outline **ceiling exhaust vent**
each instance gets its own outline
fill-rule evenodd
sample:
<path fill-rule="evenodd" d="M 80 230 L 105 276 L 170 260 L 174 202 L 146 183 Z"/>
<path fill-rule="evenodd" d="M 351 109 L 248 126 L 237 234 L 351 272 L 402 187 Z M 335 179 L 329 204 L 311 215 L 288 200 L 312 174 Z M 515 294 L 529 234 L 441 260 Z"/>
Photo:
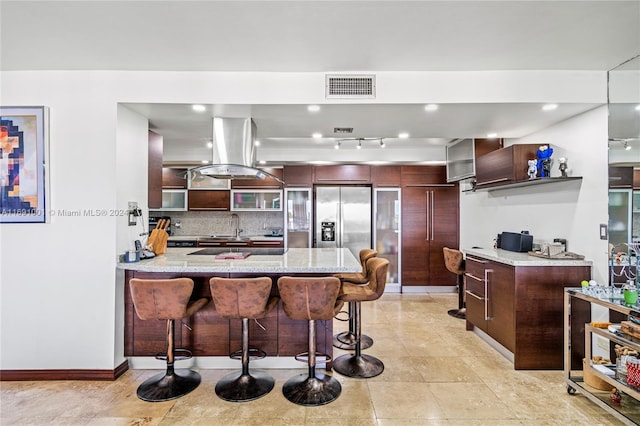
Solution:
<path fill-rule="evenodd" d="M 326 98 L 375 98 L 375 75 L 327 74 L 325 82 Z"/>
<path fill-rule="evenodd" d="M 353 133 L 353 128 L 351 127 L 335 127 L 334 129 L 334 133 L 337 134 L 349 134 Z"/>

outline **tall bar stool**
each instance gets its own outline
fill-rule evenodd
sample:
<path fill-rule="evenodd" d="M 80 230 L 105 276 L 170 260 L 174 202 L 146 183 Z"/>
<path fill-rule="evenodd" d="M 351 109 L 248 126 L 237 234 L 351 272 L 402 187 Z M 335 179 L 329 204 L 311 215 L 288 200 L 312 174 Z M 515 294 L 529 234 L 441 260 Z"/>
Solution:
<path fill-rule="evenodd" d="M 208 299 L 202 298 L 190 302 L 195 282 L 188 278 L 162 279 L 142 279 L 132 278 L 129 283 L 134 306 L 136 313 L 141 320 L 167 320 L 167 353 L 155 357 L 166 361 L 166 371 L 145 381 L 138 387 L 137 392 L 138 397 L 143 400 L 153 402 L 165 401 L 175 399 L 185 395 L 197 388 L 201 380 L 200 375 L 196 372 L 186 369 L 174 370 L 174 364 L 175 360 L 191 358 L 191 351 L 184 349 L 175 349 L 175 321 L 190 317 L 208 303 Z"/>
<path fill-rule="evenodd" d="M 296 355 L 296 360 L 303 361 L 306 355 L 308 366 L 308 374 L 300 374 L 289 379 L 283 386 L 283 395 L 290 401 L 296 404 L 306 406 L 316 406 L 328 404 L 338 398 L 341 392 L 341 385 L 334 377 L 321 373 L 316 373 L 316 356 L 326 357 L 328 363 L 332 359 L 326 354 L 316 353 L 316 339 L 315 320 L 331 320 L 341 309 L 343 302 L 337 299 L 340 289 L 340 280 L 335 277 L 280 277 L 277 282 L 285 313 L 291 320 L 308 320 L 308 352 Z"/>
<path fill-rule="evenodd" d="M 444 259 L 447 270 L 457 275 L 458 299 L 458 309 L 447 310 L 449 315 L 459 319 L 466 319 L 466 310 L 464 302 L 464 282 L 463 278 L 465 271 L 465 266 L 463 254 L 461 251 L 443 246 Z"/>
<path fill-rule="evenodd" d="M 255 320 L 263 318 L 277 305 L 279 298 L 276 296 L 270 297 L 272 282 L 269 277 L 231 279 L 214 277 L 210 279 L 210 288 L 216 311 L 224 318 L 242 320 L 242 349 L 229 355 L 234 359 L 242 359 L 242 371 L 228 374 L 218 381 L 215 388 L 216 394 L 223 400 L 234 402 L 251 401 L 266 395 L 273 389 L 275 382 L 274 378 L 265 372 L 256 370 L 249 372 L 249 358 L 260 359 L 267 355 L 264 351 L 249 348 L 249 319 Z"/>
<path fill-rule="evenodd" d="M 348 312 L 349 330 L 333 335 L 333 346 L 340 349 L 354 349 L 356 344 L 354 317 L 355 307 L 355 302 L 348 302 Z M 347 283 L 359 285 L 365 285 L 368 281 L 366 266 L 366 261 L 371 258 L 377 256 L 377 251 L 370 249 L 363 249 L 359 251 L 359 256 L 362 267 L 362 271 L 358 273 L 345 273 L 333 275 L 341 280 L 341 283 Z M 361 335 L 361 349 L 366 349 L 372 346 L 373 342 L 372 338 L 366 335 Z"/>
<path fill-rule="evenodd" d="M 355 302 L 355 306 L 356 310 L 354 315 L 356 338 L 355 355 L 348 354 L 340 356 L 334 360 L 334 370 L 343 375 L 355 378 L 367 378 L 374 377 L 382 373 L 384 369 L 384 365 L 382 361 L 372 356 L 362 354 L 360 342 L 361 330 L 361 301 L 373 301 L 379 299 L 382 295 L 385 289 L 387 274 L 389 263 L 387 259 L 374 257 L 367 261 L 368 281 L 368 285 L 362 286 L 344 283 L 341 292 L 339 299 L 347 302 Z"/>

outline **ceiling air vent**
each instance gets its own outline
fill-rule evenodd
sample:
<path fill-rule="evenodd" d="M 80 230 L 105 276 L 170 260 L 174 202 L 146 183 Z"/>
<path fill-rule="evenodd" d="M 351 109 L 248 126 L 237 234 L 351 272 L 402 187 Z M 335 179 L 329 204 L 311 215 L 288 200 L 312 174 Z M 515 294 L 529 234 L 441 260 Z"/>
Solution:
<path fill-rule="evenodd" d="M 351 127 L 335 127 L 334 129 L 334 133 L 337 134 L 349 134 L 353 133 L 353 128 Z"/>
<path fill-rule="evenodd" d="M 362 75 L 334 74 L 332 75 L 326 75 L 325 87 L 326 91 L 326 98 L 375 98 L 375 75 Z"/>

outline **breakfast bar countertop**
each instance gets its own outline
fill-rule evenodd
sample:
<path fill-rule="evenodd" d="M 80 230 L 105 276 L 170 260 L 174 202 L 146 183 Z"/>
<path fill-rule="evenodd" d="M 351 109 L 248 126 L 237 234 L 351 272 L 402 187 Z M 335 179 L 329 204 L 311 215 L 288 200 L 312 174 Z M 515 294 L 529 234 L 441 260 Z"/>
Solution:
<path fill-rule="evenodd" d="M 474 255 L 497 262 L 513 266 L 592 266 L 592 261 L 588 260 L 548 259 L 532 256 L 525 252 L 514 252 L 501 249 L 471 248 L 461 250 L 467 255 Z"/>
<path fill-rule="evenodd" d="M 189 248 L 168 248 L 166 254 L 132 263 L 118 262 L 117 268 L 127 270 L 146 272 L 154 272 L 241 273 L 326 273 L 330 274 L 360 272 L 362 268 L 359 262 L 349 249 L 341 248 L 289 248 L 283 254 L 271 255 L 252 254 L 245 259 L 217 259 L 212 255 L 189 255 L 201 249 L 191 247 Z"/>

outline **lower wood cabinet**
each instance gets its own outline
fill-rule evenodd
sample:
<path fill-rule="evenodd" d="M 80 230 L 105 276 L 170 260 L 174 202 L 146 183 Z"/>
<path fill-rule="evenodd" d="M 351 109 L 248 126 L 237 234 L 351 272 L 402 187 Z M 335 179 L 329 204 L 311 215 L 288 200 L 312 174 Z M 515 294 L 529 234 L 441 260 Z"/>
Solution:
<path fill-rule="evenodd" d="M 591 266 L 512 266 L 475 255 L 467 254 L 465 262 L 466 321 L 468 330 L 478 327 L 514 355 L 514 369 L 552 369 L 559 370 L 563 368 L 564 340 L 564 314 L 563 295 L 564 289 L 591 277 Z"/>
<path fill-rule="evenodd" d="M 240 349 L 242 336 L 241 319 L 223 319 L 216 311 L 214 306 L 211 302 L 184 322 L 193 329 L 190 330 L 176 321 L 175 326 L 176 347 L 190 349 L 195 356 L 226 356 Z M 126 271 L 124 287 L 125 322 L 124 339 L 125 356 L 153 356 L 166 351 L 166 321 L 147 320 L 143 321 L 138 318 L 130 295 L 129 281 L 132 277 L 163 279 L 182 277 L 186 275 L 178 273 L 157 273 L 133 271 Z M 287 317 L 280 302 L 265 318 L 257 321 L 266 329 L 261 328 L 254 321 L 250 321 L 250 345 L 264 350 L 268 356 L 292 356 L 307 351 L 308 346 L 307 333 L 309 324 L 305 321 L 294 321 Z M 317 350 L 331 355 L 333 330 L 331 321 L 316 321 Z M 205 297 L 211 300 L 209 281 L 211 274 L 188 274 L 195 284 L 192 300 Z M 277 294 L 277 276 L 273 276 L 272 296 Z M 266 274 L 241 274 L 245 278 L 263 276 Z M 240 274 L 225 274 L 225 277 L 238 278 Z"/>

